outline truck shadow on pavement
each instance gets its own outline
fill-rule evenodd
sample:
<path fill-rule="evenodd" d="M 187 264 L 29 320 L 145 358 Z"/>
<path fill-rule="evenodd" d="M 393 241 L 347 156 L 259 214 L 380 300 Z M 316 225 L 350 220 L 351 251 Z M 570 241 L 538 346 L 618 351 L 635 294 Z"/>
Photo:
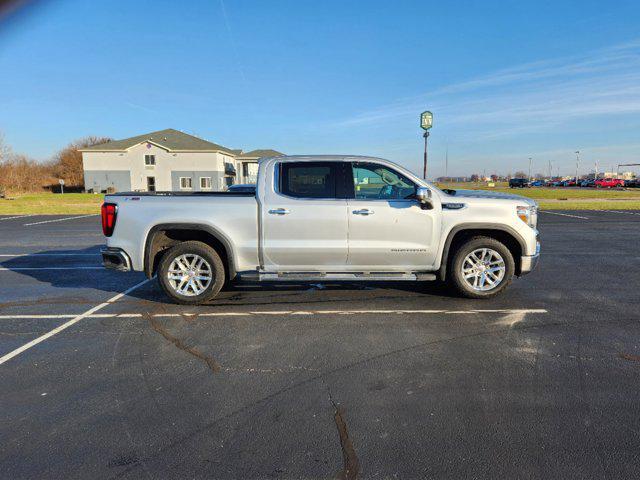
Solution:
<path fill-rule="evenodd" d="M 206 306 L 250 305 L 254 306 L 304 304 L 328 304 L 338 301 L 351 301 L 365 308 L 367 301 L 373 298 L 377 300 L 403 298 L 410 294 L 425 297 L 454 297 L 440 282 L 359 282 L 339 281 L 306 283 L 294 282 L 281 283 L 275 282 L 239 282 L 233 281 L 226 284 L 217 297 L 209 302 Z M 80 249 L 43 250 L 20 256 L 0 258 L 0 268 L 6 269 L 57 289 L 69 289 L 70 296 L 63 295 L 62 300 L 85 302 L 88 290 L 96 290 L 113 294 L 120 293 L 145 278 L 141 272 L 121 272 L 104 269 L 101 262 L 100 244 Z M 128 297 L 150 304 L 171 304 L 170 300 L 161 291 L 154 278 L 145 285 L 129 293 Z"/>

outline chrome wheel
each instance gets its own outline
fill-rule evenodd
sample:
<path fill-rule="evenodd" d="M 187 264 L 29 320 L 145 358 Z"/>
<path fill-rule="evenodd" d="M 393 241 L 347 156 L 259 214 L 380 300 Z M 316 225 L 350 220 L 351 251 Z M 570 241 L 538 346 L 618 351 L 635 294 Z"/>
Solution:
<path fill-rule="evenodd" d="M 467 255 L 462 263 L 462 276 L 467 284 L 473 289 L 479 291 L 485 291 L 490 290 L 498 286 L 505 277 L 506 269 L 505 263 L 501 255 L 495 250 L 488 248 L 480 248 L 473 251 Z"/>
<path fill-rule="evenodd" d="M 213 277 L 211 266 L 205 259 L 196 254 L 184 254 L 174 258 L 168 268 L 167 277 L 171 288 L 177 293 L 184 296 L 196 296 L 201 294 L 208 288 L 212 281 Z"/>

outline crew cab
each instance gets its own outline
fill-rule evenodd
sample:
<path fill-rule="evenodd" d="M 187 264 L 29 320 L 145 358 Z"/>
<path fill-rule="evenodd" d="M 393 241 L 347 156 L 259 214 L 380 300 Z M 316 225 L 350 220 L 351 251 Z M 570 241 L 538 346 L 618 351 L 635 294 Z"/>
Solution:
<path fill-rule="evenodd" d="M 315 282 L 322 281 L 445 281 L 462 295 L 471 298 L 490 298 L 503 291 L 514 278 L 532 271 L 539 258 L 536 202 L 519 196 L 478 191 L 441 190 L 402 167 L 384 159 L 354 156 L 281 156 L 260 159 L 255 192 L 183 192 L 122 193 L 107 195 L 102 208 L 102 224 L 107 243 L 102 252 L 104 266 L 120 270 L 144 271 L 149 278 L 155 276 L 164 292 L 177 303 L 199 304 L 214 298 L 226 282 L 235 280 Z"/>

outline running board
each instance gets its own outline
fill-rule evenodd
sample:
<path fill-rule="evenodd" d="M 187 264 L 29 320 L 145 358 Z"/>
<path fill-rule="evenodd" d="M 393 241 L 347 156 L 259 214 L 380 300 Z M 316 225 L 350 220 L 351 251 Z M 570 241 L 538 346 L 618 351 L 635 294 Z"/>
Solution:
<path fill-rule="evenodd" d="M 433 281 L 437 279 L 435 273 L 417 272 L 248 272 L 244 274 L 239 274 L 242 280 L 265 281 L 313 281 L 317 282 L 332 281 Z"/>

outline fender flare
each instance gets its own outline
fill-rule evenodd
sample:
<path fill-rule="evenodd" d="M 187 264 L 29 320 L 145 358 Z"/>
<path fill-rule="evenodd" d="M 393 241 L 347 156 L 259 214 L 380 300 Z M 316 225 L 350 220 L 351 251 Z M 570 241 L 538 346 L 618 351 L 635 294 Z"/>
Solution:
<path fill-rule="evenodd" d="M 469 230 L 496 230 L 504 232 L 508 234 L 516 240 L 520 246 L 522 252 L 526 252 L 526 242 L 515 229 L 507 225 L 495 223 L 490 223 L 474 222 L 472 223 L 463 223 L 454 226 L 449 232 L 444 243 L 441 258 L 440 268 L 438 272 L 438 279 L 442 281 L 446 279 L 447 268 L 449 257 L 450 248 L 455 235 L 462 231 Z M 519 258 L 515 258 L 516 266 L 516 270 L 520 260 Z"/>
<path fill-rule="evenodd" d="M 237 271 L 235 265 L 235 252 L 232 243 L 226 235 L 216 228 L 206 224 L 190 223 L 161 223 L 153 226 L 147 234 L 144 247 L 144 272 L 147 278 L 151 278 L 152 274 L 153 264 L 151 260 L 151 247 L 158 232 L 168 230 L 189 230 L 202 231 L 209 234 L 222 244 L 226 251 L 226 255 L 228 264 L 229 275 L 229 279 L 233 279 L 236 275 Z"/>

